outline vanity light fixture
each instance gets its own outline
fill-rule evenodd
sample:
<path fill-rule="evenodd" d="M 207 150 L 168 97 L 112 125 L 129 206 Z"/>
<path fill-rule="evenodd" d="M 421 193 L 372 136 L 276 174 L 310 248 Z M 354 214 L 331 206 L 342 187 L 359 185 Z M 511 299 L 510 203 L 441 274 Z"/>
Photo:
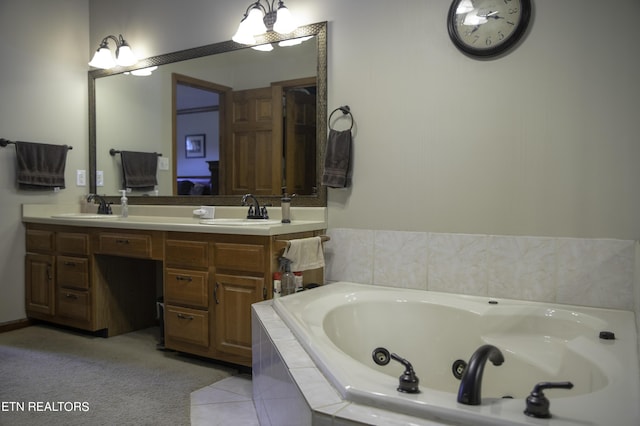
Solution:
<path fill-rule="evenodd" d="M 266 33 L 268 31 L 274 31 L 280 34 L 287 34 L 292 32 L 298 28 L 292 15 L 282 0 L 278 1 L 277 7 L 275 6 L 276 0 L 264 0 L 265 5 L 263 5 L 263 0 L 258 0 L 249 5 L 232 40 L 238 43 L 252 45 L 256 44 L 256 36 Z"/>
<path fill-rule="evenodd" d="M 117 66 L 130 66 L 135 64 L 137 60 L 130 47 L 120 34 L 118 38 L 112 35 L 108 35 L 102 40 L 100 45 L 89 64 L 91 66 L 96 68 L 109 69 Z M 115 42 L 116 46 L 115 61 L 114 60 L 108 45 L 109 38 Z"/>

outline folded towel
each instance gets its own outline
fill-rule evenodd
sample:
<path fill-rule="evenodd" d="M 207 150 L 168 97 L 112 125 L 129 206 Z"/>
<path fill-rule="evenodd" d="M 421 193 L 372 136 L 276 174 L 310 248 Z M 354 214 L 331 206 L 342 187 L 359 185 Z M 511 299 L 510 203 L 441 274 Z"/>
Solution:
<path fill-rule="evenodd" d="M 158 155 L 153 153 L 126 151 L 121 151 L 121 159 L 123 171 L 123 182 L 124 188 L 130 188 L 140 190 L 153 190 L 155 185 L 157 185 L 157 169 Z"/>
<path fill-rule="evenodd" d="M 324 267 L 325 263 L 324 260 L 322 243 L 320 237 L 311 237 L 309 238 L 296 239 L 290 241 L 288 246 L 284 251 L 283 256 L 291 261 L 291 271 L 302 271 Z"/>
<path fill-rule="evenodd" d="M 348 186 L 348 182 L 347 175 L 349 170 L 352 140 L 351 129 L 347 130 L 339 131 L 331 129 L 329 133 L 325 155 L 324 170 L 322 177 L 322 184 L 329 187 L 338 188 L 342 188 Z"/>
<path fill-rule="evenodd" d="M 65 171 L 67 152 L 69 148 L 67 145 L 56 145 L 28 142 L 19 142 L 15 142 L 17 157 L 17 182 L 20 189 L 32 189 L 65 188 Z"/>

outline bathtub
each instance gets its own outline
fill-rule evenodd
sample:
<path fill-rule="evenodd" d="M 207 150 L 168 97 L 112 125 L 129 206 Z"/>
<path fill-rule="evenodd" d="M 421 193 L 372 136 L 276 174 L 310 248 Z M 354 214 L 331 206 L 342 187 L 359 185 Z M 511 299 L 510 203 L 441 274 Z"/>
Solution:
<path fill-rule="evenodd" d="M 341 282 L 273 300 L 273 308 L 326 377 L 345 400 L 429 420 L 468 425 L 640 425 L 640 377 L 635 320 L 632 312 L 615 310 L 510 300 L 401 289 Z M 460 381 L 453 373 L 453 364 L 458 360 L 468 361 L 476 349 L 485 344 L 497 346 L 505 358 L 499 367 L 487 362 L 482 383 L 481 405 L 472 406 L 457 403 L 457 393 Z M 524 415 L 526 398 L 538 382 L 572 381 L 573 389 L 551 389 L 543 391 L 550 401 L 551 419 L 537 419 Z M 410 362 L 419 379 L 420 393 L 412 394 L 397 392 L 398 379 L 405 369 L 398 361 L 381 366 L 373 362 L 372 351 L 381 346 Z M 599 338 L 602 331 L 615 333 L 614 341 Z"/>

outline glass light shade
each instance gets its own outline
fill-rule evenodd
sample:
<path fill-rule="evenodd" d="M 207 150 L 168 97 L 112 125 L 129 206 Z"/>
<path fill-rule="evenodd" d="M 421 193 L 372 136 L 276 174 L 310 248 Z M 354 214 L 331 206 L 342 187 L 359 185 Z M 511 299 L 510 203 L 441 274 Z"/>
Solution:
<path fill-rule="evenodd" d="M 247 44 L 251 45 L 256 43 L 256 42 L 253 36 L 249 31 L 246 17 L 239 25 L 238 29 L 232 38 L 233 41 L 242 44 Z"/>
<path fill-rule="evenodd" d="M 122 44 L 117 51 L 116 63 L 121 66 L 129 66 L 133 65 L 137 63 L 137 59 L 131 49 L 127 44 Z"/>
<path fill-rule="evenodd" d="M 258 7 L 252 8 L 244 22 L 246 22 L 247 28 L 247 32 L 253 36 L 265 33 L 267 32 L 267 28 L 264 23 L 264 14 Z"/>
<path fill-rule="evenodd" d="M 264 44 L 250 47 L 253 48 L 251 49 L 268 52 L 273 50 L 273 48 L 272 44 L 268 43 L 266 44 Z"/>
<path fill-rule="evenodd" d="M 108 69 L 115 67 L 116 65 L 115 61 L 114 61 L 110 50 L 106 47 L 102 47 L 97 50 L 92 59 L 88 64 L 93 67 L 97 68 Z"/>
<path fill-rule="evenodd" d="M 273 30 L 280 34 L 287 34 L 297 29 L 297 25 L 292 15 L 286 6 L 283 5 L 278 8 L 277 13 L 277 17 L 276 21 L 273 26 Z"/>
<path fill-rule="evenodd" d="M 159 67 L 155 66 L 151 66 L 153 67 L 149 67 L 131 71 L 130 74 L 136 76 L 148 76 L 152 75 L 152 72 L 156 70 Z"/>
<path fill-rule="evenodd" d="M 284 47 L 286 47 L 298 45 L 312 38 L 312 36 L 304 36 L 306 37 L 301 37 L 293 39 L 285 40 L 279 42 L 279 46 Z"/>

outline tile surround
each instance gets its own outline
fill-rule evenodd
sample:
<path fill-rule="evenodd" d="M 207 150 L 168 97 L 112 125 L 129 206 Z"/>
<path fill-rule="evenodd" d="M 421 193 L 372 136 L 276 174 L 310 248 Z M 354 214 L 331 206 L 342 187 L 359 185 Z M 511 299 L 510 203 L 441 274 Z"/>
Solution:
<path fill-rule="evenodd" d="M 325 244 L 326 281 L 350 281 L 359 283 L 502 298 L 591 306 L 630 310 L 634 309 L 634 276 L 635 246 L 634 241 L 606 239 L 589 239 L 432 233 L 396 231 L 380 231 L 336 228 L 328 230 L 331 240 Z"/>

